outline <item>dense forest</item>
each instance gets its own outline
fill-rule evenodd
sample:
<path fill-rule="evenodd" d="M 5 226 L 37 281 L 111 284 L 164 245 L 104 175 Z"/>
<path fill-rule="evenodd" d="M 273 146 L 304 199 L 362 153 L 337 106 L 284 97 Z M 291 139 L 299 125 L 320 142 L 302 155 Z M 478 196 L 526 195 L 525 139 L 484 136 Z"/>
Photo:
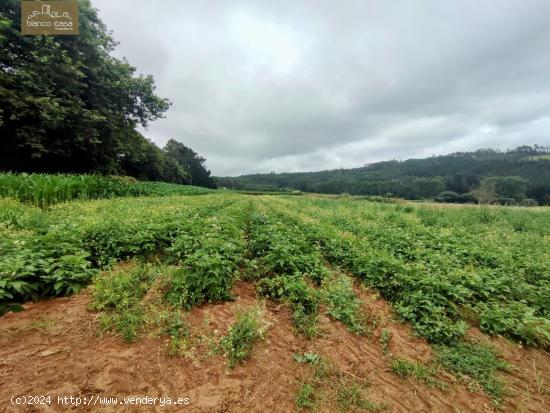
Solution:
<path fill-rule="evenodd" d="M 460 152 L 442 156 L 435 156 L 424 159 L 394 160 L 369 164 L 359 168 L 297 173 L 277 173 L 245 175 L 237 177 L 217 177 L 218 186 L 246 190 L 269 190 L 273 191 L 292 190 L 333 194 L 348 193 L 358 195 L 371 195 L 400 197 L 408 199 L 434 199 L 444 202 L 476 202 L 509 204 L 520 203 L 530 205 L 537 204 L 550 205 L 550 147 L 534 145 L 520 147 L 506 151 L 483 149 L 473 152 Z"/>
<path fill-rule="evenodd" d="M 117 44 L 88 0 L 79 0 L 80 36 L 21 36 L 20 0 L 1 0 L 0 5 L 0 135 L 2 139 L 2 150 L 0 154 L 0 170 L 18 172 L 68 172 L 130 175 L 142 180 L 153 180 L 213 187 L 215 183 L 204 164 L 205 160 L 188 147 L 172 139 L 161 149 L 136 130 L 139 125 L 146 127 L 150 122 L 162 117 L 171 105 L 169 101 L 156 95 L 153 76 L 136 75 L 136 69 L 125 60 L 115 58 L 111 54 Z"/>

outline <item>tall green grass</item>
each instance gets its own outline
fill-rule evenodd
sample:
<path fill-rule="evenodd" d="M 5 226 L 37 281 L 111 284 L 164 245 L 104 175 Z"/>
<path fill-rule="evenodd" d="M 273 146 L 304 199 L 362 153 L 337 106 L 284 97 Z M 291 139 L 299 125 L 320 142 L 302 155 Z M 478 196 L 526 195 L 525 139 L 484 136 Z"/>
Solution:
<path fill-rule="evenodd" d="M 8 197 L 43 208 L 53 204 L 74 200 L 83 200 L 129 196 L 154 196 L 177 195 L 197 195 L 211 192 L 211 189 L 160 182 L 140 182 L 129 179 L 125 180 L 118 177 L 109 177 L 97 175 L 43 174 L 30 174 L 0 173 L 0 197 Z"/>

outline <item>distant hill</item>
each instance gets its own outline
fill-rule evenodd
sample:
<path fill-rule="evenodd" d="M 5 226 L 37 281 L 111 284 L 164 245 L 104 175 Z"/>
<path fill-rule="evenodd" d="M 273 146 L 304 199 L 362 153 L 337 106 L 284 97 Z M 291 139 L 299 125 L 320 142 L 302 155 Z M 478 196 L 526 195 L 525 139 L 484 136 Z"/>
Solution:
<path fill-rule="evenodd" d="M 424 199 L 428 198 L 450 202 L 529 203 L 550 204 L 550 146 L 519 146 L 512 150 L 502 151 L 490 149 L 482 149 L 472 152 L 461 152 L 422 159 L 395 160 L 373 163 L 359 168 L 330 170 L 314 172 L 254 174 L 235 177 L 217 177 L 218 186 L 244 190 L 267 190 L 271 191 L 294 190 L 319 193 L 390 196 L 411 199 Z"/>

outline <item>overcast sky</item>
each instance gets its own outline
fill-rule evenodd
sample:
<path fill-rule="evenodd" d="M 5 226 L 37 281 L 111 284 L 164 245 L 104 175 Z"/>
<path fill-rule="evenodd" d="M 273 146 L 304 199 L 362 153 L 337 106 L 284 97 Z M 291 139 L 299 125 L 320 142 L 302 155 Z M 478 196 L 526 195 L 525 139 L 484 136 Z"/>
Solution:
<path fill-rule="evenodd" d="M 142 73 L 154 75 L 159 94 L 174 102 L 164 119 L 153 122 L 143 134 L 162 146 L 169 138 L 175 138 L 207 158 L 207 164 L 215 176 L 256 172 L 316 170 L 358 166 L 378 160 L 401 159 L 489 147 L 505 149 L 523 144 L 550 144 L 550 0 L 369 1 L 303 0 L 200 0 L 91 0 L 119 43 L 116 56 L 124 56 Z"/>

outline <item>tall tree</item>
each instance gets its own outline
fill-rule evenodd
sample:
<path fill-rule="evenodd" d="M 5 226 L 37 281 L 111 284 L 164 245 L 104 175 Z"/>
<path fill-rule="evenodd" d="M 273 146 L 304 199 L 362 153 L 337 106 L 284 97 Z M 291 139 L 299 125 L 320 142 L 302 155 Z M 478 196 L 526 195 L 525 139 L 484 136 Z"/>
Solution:
<path fill-rule="evenodd" d="M 482 188 L 489 188 L 486 192 L 494 193 L 496 197 L 505 198 L 510 198 L 519 201 L 523 200 L 526 196 L 526 192 L 529 186 L 529 181 L 519 176 L 500 176 L 498 177 L 491 177 L 484 180 Z"/>
<path fill-rule="evenodd" d="M 130 133 L 139 124 L 145 126 L 151 121 L 161 117 L 170 103 L 156 95 L 152 76 L 136 76 L 136 70 L 127 61 L 114 58 L 110 53 L 116 45 L 88 0 L 79 0 L 80 18 L 80 36 L 22 36 L 20 32 L 20 0 L 1 0 L 0 5 L 0 135 L 2 139 L 2 150 L 0 154 L 0 169 L 19 171 L 56 171 L 117 173 L 121 171 L 119 161 L 121 152 L 129 147 L 129 140 L 135 140 L 137 135 Z"/>
<path fill-rule="evenodd" d="M 120 150 L 118 162 L 124 174 L 133 176 L 140 180 L 166 181 L 181 184 L 190 184 L 190 176 L 186 169 L 175 161 L 167 156 L 160 148 L 137 132 L 133 130 L 127 132 L 133 136 L 126 139 L 128 143 Z"/>
<path fill-rule="evenodd" d="M 186 170 L 190 176 L 190 183 L 193 185 L 213 188 L 217 187 L 214 179 L 210 176 L 211 172 L 206 168 L 205 163 L 206 159 L 200 156 L 190 148 L 171 138 L 162 149 L 168 157 L 174 160 Z"/>

